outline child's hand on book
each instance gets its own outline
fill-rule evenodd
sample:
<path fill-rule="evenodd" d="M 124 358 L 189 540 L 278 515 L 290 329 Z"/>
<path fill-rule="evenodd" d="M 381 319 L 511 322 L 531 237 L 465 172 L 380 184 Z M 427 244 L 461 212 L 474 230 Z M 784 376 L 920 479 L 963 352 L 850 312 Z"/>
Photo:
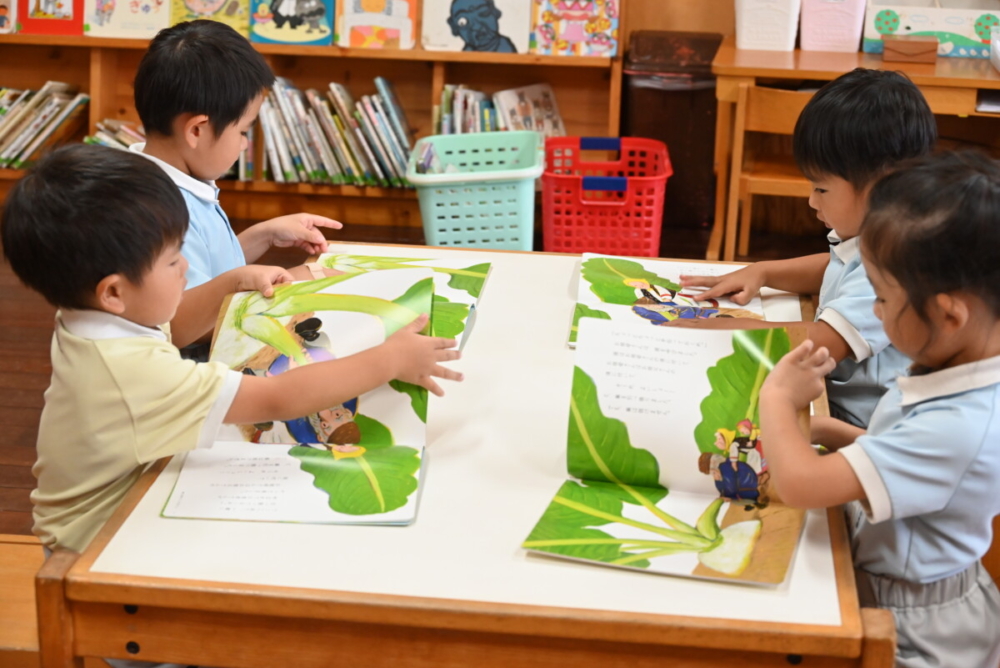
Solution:
<path fill-rule="evenodd" d="M 290 282 L 294 280 L 291 274 L 286 270 L 280 267 L 263 265 L 247 265 L 233 271 L 235 282 L 233 292 L 248 291 L 257 291 L 266 297 L 272 297 L 274 290 L 274 285 Z"/>
<path fill-rule="evenodd" d="M 774 367 L 766 379 L 761 389 L 761 402 L 782 401 L 793 405 L 796 410 L 804 409 L 815 399 L 821 395 L 825 388 L 825 378 L 836 366 L 836 361 L 825 347 L 816 348 L 812 340 L 806 340 L 783 357 Z"/>
<path fill-rule="evenodd" d="M 456 381 L 464 379 L 462 374 L 442 366 L 440 363 L 460 359 L 461 354 L 455 347 L 457 342 L 453 339 L 424 336 L 419 333 L 428 323 L 428 315 L 422 314 L 415 320 L 392 335 L 384 344 L 385 352 L 389 357 L 396 379 L 421 386 L 437 396 L 443 396 L 444 392 L 433 378 L 435 377 Z"/>
<path fill-rule="evenodd" d="M 705 300 L 727 296 L 733 302 L 740 305 L 745 305 L 760 293 L 761 288 L 766 284 L 766 275 L 760 264 L 754 264 L 722 276 L 682 275 L 679 278 L 682 287 L 701 287 L 709 288 L 695 297 L 700 300 Z"/>
<path fill-rule="evenodd" d="M 258 225 L 265 227 L 269 237 L 271 246 L 282 247 L 299 247 L 307 253 L 314 255 L 327 251 L 327 241 L 320 228 L 339 229 L 343 227 L 342 223 L 326 217 L 305 213 L 300 213 L 273 218 Z"/>

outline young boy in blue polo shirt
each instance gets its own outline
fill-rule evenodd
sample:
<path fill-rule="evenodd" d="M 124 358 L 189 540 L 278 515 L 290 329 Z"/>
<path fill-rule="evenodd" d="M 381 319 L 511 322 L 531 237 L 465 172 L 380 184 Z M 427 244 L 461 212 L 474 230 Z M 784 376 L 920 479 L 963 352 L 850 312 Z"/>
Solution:
<path fill-rule="evenodd" d="M 182 250 L 188 264 L 188 291 L 172 324 L 175 340 L 180 347 L 205 339 L 212 329 L 224 296 L 240 289 L 261 289 L 266 295 L 271 283 L 316 278 L 305 266 L 286 271 L 276 267 L 243 268 L 258 259 L 270 246 L 299 247 L 310 254 L 326 251 L 326 240 L 320 228 L 341 228 L 339 221 L 305 213 L 283 216 L 256 224 L 236 236 L 218 201 L 218 189 L 214 182 L 232 166 L 246 146 L 246 132 L 252 127 L 266 91 L 272 86 L 275 77 L 264 59 L 247 40 L 226 24 L 208 20 L 181 23 L 158 33 L 140 63 L 134 83 L 135 105 L 148 139 L 130 148 L 157 163 L 180 189 L 188 208 L 190 224 Z"/>
<path fill-rule="evenodd" d="M 785 260 L 759 262 L 722 277 L 681 276 L 682 286 L 709 287 L 698 299 L 707 299 L 728 295 L 737 304 L 745 304 L 765 286 L 796 293 L 819 295 L 819 307 L 813 323 L 779 323 L 742 319 L 675 322 L 681 325 L 711 328 L 753 328 L 773 326 L 804 326 L 816 347 L 825 346 L 838 364 L 826 381 L 831 415 L 859 427 L 865 428 L 888 383 L 908 368 L 910 360 L 892 345 L 872 309 L 875 295 L 858 252 L 858 240 L 872 184 L 902 161 L 929 153 L 936 139 L 936 122 L 919 89 L 899 73 L 858 68 L 825 85 L 808 103 L 798 119 L 794 133 L 794 153 L 797 164 L 814 185 L 809 204 L 829 230 L 830 252 Z"/>

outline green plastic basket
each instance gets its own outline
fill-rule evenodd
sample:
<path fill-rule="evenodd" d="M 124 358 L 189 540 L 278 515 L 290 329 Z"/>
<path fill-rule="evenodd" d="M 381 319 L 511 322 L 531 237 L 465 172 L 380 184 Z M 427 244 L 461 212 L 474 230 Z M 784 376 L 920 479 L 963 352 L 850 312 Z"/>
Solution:
<path fill-rule="evenodd" d="M 406 179 L 415 186 L 418 194 L 426 244 L 439 246 L 487 248 L 509 250 L 533 250 L 535 181 L 544 170 L 544 147 L 538 134 L 532 130 L 431 136 L 420 140 L 410 156 Z M 425 142 L 431 142 L 443 169 L 452 164 L 457 171 L 431 174 L 417 174 L 416 163 Z"/>

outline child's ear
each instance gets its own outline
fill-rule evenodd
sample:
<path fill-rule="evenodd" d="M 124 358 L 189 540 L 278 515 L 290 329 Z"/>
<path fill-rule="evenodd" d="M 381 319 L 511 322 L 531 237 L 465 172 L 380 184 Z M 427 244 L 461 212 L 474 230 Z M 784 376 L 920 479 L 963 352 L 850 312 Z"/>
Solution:
<path fill-rule="evenodd" d="M 117 315 L 121 315 L 125 310 L 126 306 L 123 293 L 126 288 L 126 280 L 124 276 L 120 274 L 111 274 L 100 281 L 95 289 L 94 295 L 96 308 Z"/>
<path fill-rule="evenodd" d="M 950 331 L 955 331 L 962 328 L 969 320 L 971 316 L 971 310 L 967 295 L 957 292 L 951 293 L 938 293 L 933 299 L 942 324 Z"/>
<path fill-rule="evenodd" d="M 178 119 L 179 129 L 184 142 L 189 148 L 193 149 L 197 148 L 199 142 L 207 141 L 211 135 L 211 129 L 208 116 L 204 114 L 183 114 Z"/>

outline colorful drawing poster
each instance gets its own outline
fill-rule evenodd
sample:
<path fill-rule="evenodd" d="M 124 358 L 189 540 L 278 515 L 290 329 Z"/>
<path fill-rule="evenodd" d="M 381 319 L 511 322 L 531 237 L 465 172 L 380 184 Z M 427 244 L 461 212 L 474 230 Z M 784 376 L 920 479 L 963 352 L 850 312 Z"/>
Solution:
<path fill-rule="evenodd" d="M 433 270 L 434 288 L 434 298 L 431 310 L 432 316 L 432 335 L 448 338 L 455 338 L 459 343 L 460 348 L 464 346 L 471 332 L 477 306 L 491 269 L 491 263 L 476 263 L 465 259 L 393 256 L 383 255 L 375 256 L 329 253 L 320 256 L 318 261 L 321 266 L 349 273 L 362 273 L 374 271 L 406 269 L 416 267 L 425 267 Z M 392 249 L 380 249 L 381 253 Z"/>
<path fill-rule="evenodd" d="M 19 32 L 27 34 L 82 35 L 83 26 L 83 0 L 9 0 L 17 3 L 17 22 L 15 29 Z"/>
<path fill-rule="evenodd" d="M 17 0 L 0 0 L 0 35 L 11 34 L 17 32 Z"/>
<path fill-rule="evenodd" d="M 313 522 L 317 511 L 330 516 L 324 521 L 373 523 L 412 521 L 423 447 L 426 441 L 427 391 L 397 380 L 342 403 L 297 419 L 244 425 L 224 425 L 219 434 L 219 441 L 284 445 L 250 454 L 227 447 L 219 452 L 195 452 L 189 454 L 168 510 L 175 516 L 223 519 Z M 274 376 L 303 365 L 345 357 L 377 345 L 430 308 L 434 291 L 430 269 L 410 269 L 394 271 L 343 274 L 317 280 L 278 286 L 269 300 L 256 292 L 234 294 L 218 326 L 211 358 L 247 375 Z M 269 463 L 245 464 L 262 472 L 297 469 L 302 471 L 277 480 L 272 491 L 261 481 L 238 480 L 239 462 L 259 458 Z M 325 509 L 276 501 L 271 492 L 280 493 L 282 499 L 299 499 L 299 492 L 283 488 L 300 486 L 305 480 L 326 499 Z M 231 489 L 215 484 L 203 489 L 212 476 L 198 472 L 207 466 L 234 483 Z"/>
<path fill-rule="evenodd" d="M 251 17 L 250 30 L 251 42 L 264 43 L 311 45 L 331 45 L 333 41 L 334 25 L 333 0 L 250 0 Z"/>
<path fill-rule="evenodd" d="M 84 0 L 84 34 L 92 37 L 150 39 L 163 29 L 170 25 L 170 7 L 165 0 Z"/>
<path fill-rule="evenodd" d="M 613 56 L 617 54 L 619 35 L 618 7 L 621 0 L 531 0 L 533 14 L 531 27 L 530 48 L 532 53 L 547 55 L 586 56 Z"/>
<path fill-rule="evenodd" d="M 343 47 L 366 48 L 412 49 L 415 44 L 416 0 L 341 0 L 336 3 L 336 45 Z"/>
<path fill-rule="evenodd" d="M 528 2 L 524 0 L 426 0 L 423 5 L 423 13 L 421 42 L 424 49 L 439 51 L 474 51 L 504 53 L 528 53 L 531 12 Z"/>
<path fill-rule="evenodd" d="M 185 21 L 204 19 L 216 20 L 228 24 L 243 36 L 248 37 L 250 20 L 250 7 L 249 0 L 170 0 L 171 4 L 170 9 L 171 25 Z"/>
<path fill-rule="evenodd" d="M 742 306 L 725 299 L 700 300 L 698 294 L 701 290 L 685 290 L 679 283 L 680 275 L 703 275 L 718 276 L 740 269 L 739 265 L 669 261 L 640 258 L 628 258 L 587 253 L 582 256 L 577 302 L 570 334 L 570 346 L 576 341 L 578 324 L 581 318 L 596 318 L 621 322 L 645 322 L 654 326 L 664 325 L 676 319 L 697 319 L 742 317 L 764 320 L 764 312 L 759 296 Z"/>
<path fill-rule="evenodd" d="M 758 400 L 761 385 L 776 361 L 790 349 L 789 335 L 782 329 L 726 331 L 642 327 L 587 318 L 581 322 L 570 405 L 567 444 L 567 472 L 576 479 L 565 482 L 522 546 L 527 549 L 561 557 L 659 573 L 772 585 L 784 582 L 799 539 L 805 512 L 782 505 L 771 486 L 766 456 L 768 446 L 760 440 Z"/>

